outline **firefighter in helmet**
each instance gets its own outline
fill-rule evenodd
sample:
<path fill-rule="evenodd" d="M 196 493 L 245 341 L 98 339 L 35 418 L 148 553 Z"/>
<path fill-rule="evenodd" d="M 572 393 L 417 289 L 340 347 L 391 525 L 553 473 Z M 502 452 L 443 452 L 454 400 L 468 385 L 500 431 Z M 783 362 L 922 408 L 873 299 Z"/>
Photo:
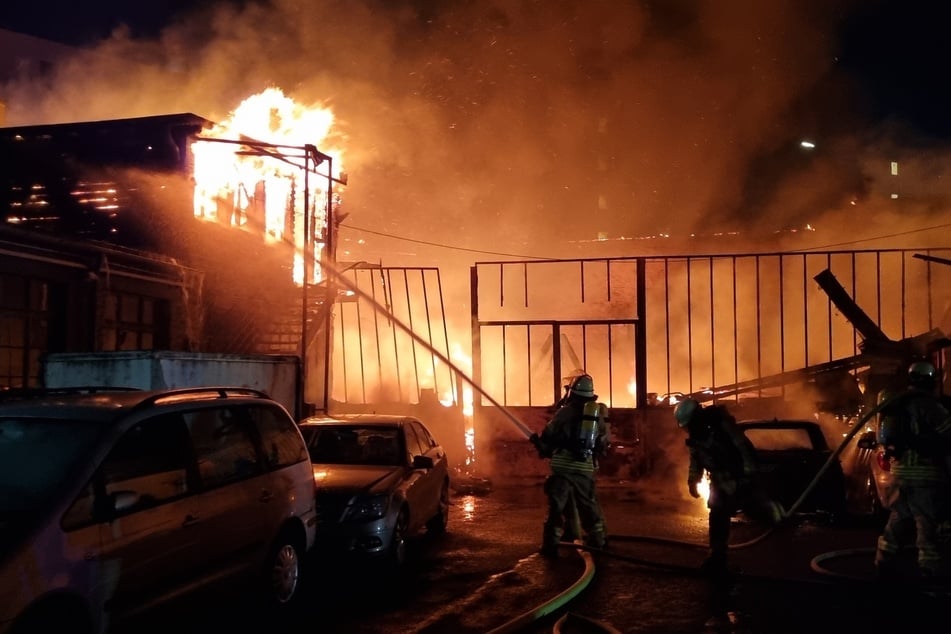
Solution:
<path fill-rule="evenodd" d="M 689 434 L 686 443 L 689 455 L 687 483 L 689 494 L 695 498 L 700 497 L 698 486 L 706 471 L 710 481 L 708 529 L 710 553 L 702 566 L 703 571 L 716 575 L 727 572 L 727 557 L 731 517 L 741 510 L 756 518 L 776 523 L 783 518 L 783 508 L 766 495 L 757 474 L 755 450 L 728 410 L 724 406 L 714 405 L 704 407 L 694 398 L 686 398 L 676 405 L 674 415 L 679 427 Z"/>
<path fill-rule="evenodd" d="M 550 460 L 550 473 L 545 482 L 544 489 L 548 499 L 548 513 L 543 529 L 541 553 L 546 556 L 557 556 L 558 546 L 565 534 L 567 515 L 569 522 L 573 513 L 572 504 L 576 510 L 585 545 L 595 548 L 604 548 L 606 541 L 605 519 L 596 494 L 596 472 L 598 459 L 606 454 L 610 444 L 610 431 L 607 406 L 597 400 L 592 377 L 585 372 L 571 379 L 557 410 L 540 435 L 534 434 L 530 437 L 540 456 Z"/>
<path fill-rule="evenodd" d="M 897 575 L 897 556 L 904 547 L 917 547 L 918 572 L 923 578 L 930 579 L 947 576 L 948 571 L 939 537 L 939 524 L 947 513 L 949 482 L 946 460 L 951 444 L 951 416 L 936 393 L 938 371 L 930 362 L 920 361 L 909 366 L 907 390 L 890 397 L 888 393 L 878 395 L 889 401 L 880 414 L 879 440 L 885 448 L 888 469 L 893 473 L 893 485 L 888 493 L 889 516 L 877 543 L 875 565 L 880 576 L 887 578 Z"/>

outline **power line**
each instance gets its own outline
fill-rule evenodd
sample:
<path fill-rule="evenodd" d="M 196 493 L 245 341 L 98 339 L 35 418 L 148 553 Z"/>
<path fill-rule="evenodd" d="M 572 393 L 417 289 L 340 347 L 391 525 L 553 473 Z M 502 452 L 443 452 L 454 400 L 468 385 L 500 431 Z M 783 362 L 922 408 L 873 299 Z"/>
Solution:
<path fill-rule="evenodd" d="M 473 249 L 440 243 L 433 242 L 415 239 L 372 230 L 342 223 L 338 226 L 394 239 L 447 249 L 490 255 L 509 257 L 522 260 L 529 259 L 547 260 L 552 258 L 536 256 L 524 255 Z"/>
<path fill-rule="evenodd" d="M 799 249 L 794 249 L 793 252 L 800 251 L 821 250 L 848 245 L 860 243 L 869 242 L 902 236 L 927 231 L 938 229 L 951 227 L 951 223 L 947 223 L 938 225 L 889 234 L 870 238 L 861 239 Z"/>
<path fill-rule="evenodd" d="M 551 258 L 474 249 L 404 237 L 346 224 L 342 224 L 339 226 L 351 229 L 394 239 L 436 247 L 474 253 L 523 259 L 550 260 Z M 951 223 L 937 225 L 873 237 L 796 249 L 791 249 L 791 253 L 818 250 L 824 250 L 832 248 L 893 238 L 922 232 L 951 227 Z"/>

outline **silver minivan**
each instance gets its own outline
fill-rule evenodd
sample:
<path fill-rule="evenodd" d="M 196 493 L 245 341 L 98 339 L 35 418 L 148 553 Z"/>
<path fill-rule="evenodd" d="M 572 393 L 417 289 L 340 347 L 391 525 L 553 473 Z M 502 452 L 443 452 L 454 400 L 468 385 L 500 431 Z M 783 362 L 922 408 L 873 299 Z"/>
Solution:
<path fill-rule="evenodd" d="M 104 632 L 113 624 L 173 599 L 224 582 L 251 581 L 266 605 L 279 611 L 292 606 L 299 593 L 305 554 L 314 544 L 316 526 L 314 477 L 301 432 L 286 409 L 263 393 L 245 388 L 217 387 L 148 391 L 102 388 L 70 388 L 22 394 L 0 392 L 0 632 Z"/>

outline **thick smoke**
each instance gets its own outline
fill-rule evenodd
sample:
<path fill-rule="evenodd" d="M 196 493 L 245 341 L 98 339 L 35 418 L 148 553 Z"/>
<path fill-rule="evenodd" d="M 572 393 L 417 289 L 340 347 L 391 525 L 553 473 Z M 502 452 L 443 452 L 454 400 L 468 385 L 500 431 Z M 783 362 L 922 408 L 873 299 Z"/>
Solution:
<path fill-rule="evenodd" d="M 660 232 L 677 236 L 736 228 L 795 226 L 848 203 L 853 192 L 842 182 L 862 182 L 861 147 L 823 147 L 824 155 L 787 182 L 768 167 L 805 133 L 802 99 L 828 87 L 835 60 L 835 30 L 843 2 L 807 11 L 800 2 L 642 2 L 542 0 L 479 2 L 355 2 L 275 0 L 185 14 L 153 40 L 133 39 L 121 29 L 100 45 L 61 65 L 46 82 L 6 86 L 8 125 L 126 117 L 187 111 L 220 121 L 248 95 L 276 85 L 299 102 L 332 107 L 346 151 L 343 163 L 353 179 L 346 196 L 351 225 L 417 240 L 471 249 L 548 257 L 575 257 L 586 253 L 565 253 L 564 241 L 627 237 Z M 367 238 L 369 256 L 428 249 L 344 228 L 342 239 Z M 840 156 L 852 157 L 846 169 Z"/>

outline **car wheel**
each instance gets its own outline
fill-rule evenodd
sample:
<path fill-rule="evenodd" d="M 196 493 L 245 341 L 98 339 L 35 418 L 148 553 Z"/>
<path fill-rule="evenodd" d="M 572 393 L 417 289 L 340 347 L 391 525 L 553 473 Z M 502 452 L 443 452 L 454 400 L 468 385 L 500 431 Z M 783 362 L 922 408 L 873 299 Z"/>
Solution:
<path fill-rule="evenodd" d="M 407 538 L 408 517 L 407 510 L 402 508 L 397 517 L 393 530 L 388 553 L 390 567 L 395 571 L 401 570 L 406 561 L 407 549 L 406 536 Z"/>
<path fill-rule="evenodd" d="M 437 512 L 427 523 L 427 532 L 434 534 L 440 534 L 445 533 L 448 524 L 449 508 L 449 487 L 448 482 L 444 482 L 441 489 Z"/>
<path fill-rule="evenodd" d="M 301 580 L 303 549 L 299 542 L 290 531 L 284 531 L 275 541 L 271 548 L 265 573 L 265 589 L 267 602 L 278 608 L 291 604 L 297 596 Z"/>

